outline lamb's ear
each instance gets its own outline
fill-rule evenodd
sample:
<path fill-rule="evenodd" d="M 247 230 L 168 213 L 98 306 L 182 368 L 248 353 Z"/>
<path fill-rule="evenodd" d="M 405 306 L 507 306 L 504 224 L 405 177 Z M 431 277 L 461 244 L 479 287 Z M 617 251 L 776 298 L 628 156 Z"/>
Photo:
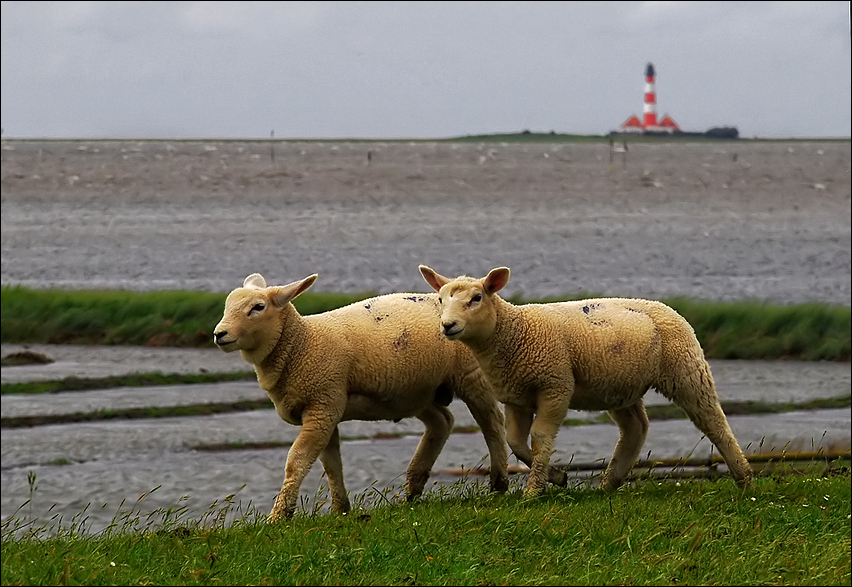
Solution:
<path fill-rule="evenodd" d="M 267 287 L 267 283 L 262 275 L 258 273 L 254 273 L 246 277 L 244 281 L 243 287 L 249 287 L 263 289 Z"/>
<path fill-rule="evenodd" d="M 319 274 L 314 274 L 299 281 L 296 281 L 286 285 L 269 288 L 269 296 L 273 303 L 279 307 L 282 307 L 297 297 L 312 286 Z"/>
<path fill-rule="evenodd" d="M 426 282 L 436 291 L 440 291 L 441 287 L 450 281 L 449 279 L 439 274 L 429 267 L 424 265 L 420 265 L 419 269 Z"/>
<path fill-rule="evenodd" d="M 508 283 L 510 275 L 510 270 L 506 267 L 500 267 L 491 270 L 487 276 L 482 280 L 483 288 L 488 295 L 491 295 L 499 291 Z"/>

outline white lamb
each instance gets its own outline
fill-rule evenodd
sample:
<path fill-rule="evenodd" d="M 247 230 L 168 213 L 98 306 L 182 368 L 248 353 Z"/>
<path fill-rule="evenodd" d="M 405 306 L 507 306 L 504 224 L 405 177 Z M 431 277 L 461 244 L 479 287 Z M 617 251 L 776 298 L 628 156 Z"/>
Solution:
<path fill-rule="evenodd" d="M 446 338 L 463 342 L 473 351 L 499 400 L 505 404 L 508 443 L 515 455 L 531 469 L 524 494 L 531 497 L 545 490 L 547 482 L 565 484 L 565 473 L 549 465 L 556 435 L 569 410 L 606 410 L 620 429 L 620 437 L 601 484 L 611 490 L 620 486 L 637 459 L 647 435 L 649 423 L 643 403 L 643 395 L 652 387 L 679 406 L 720 451 L 733 477 L 741 485 L 748 485 L 753 473 L 731 430 L 719 402 L 708 363 L 691 326 L 683 317 L 663 303 L 643 299 L 609 298 L 542 304 L 513 305 L 496 295 L 509 281 L 509 268 L 495 268 L 482 280 L 464 276 L 453 279 L 444 277 L 422 264 L 420 270 L 427 283 L 438 292 L 443 305 L 440 326 Z"/>
<path fill-rule="evenodd" d="M 260 386 L 267 392 L 282 420 L 302 427 L 288 454 L 283 485 L 268 519 L 273 520 L 294 515 L 300 484 L 319 456 L 328 478 L 333 512 L 345 513 L 351 508 L 343 480 L 338 423 L 347 420 L 396 420 L 415 416 L 425 424 L 425 431 L 407 470 L 406 495 L 411 499 L 421 495 L 434 464 L 452 430 L 454 418 L 447 406 L 456 395 L 465 402 L 482 431 L 490 454 L 491 490 L 504 491 L 508 488 L 508 457 L 503 414 L 471 352 L 462 344 L 447 340 L 436 327 L 441 312 L 437 294 L 386 294 L 317 315 L 301 316 L 291 302 L 315 282 L 317 274 L 283 286 L 268 287 L 260 273 L 247 276 L 242 287 L 232 290 L 225 302 L 224 316 L 214 330 L 214 341 L 224 352 L 240 351 L 244 359 L 254 366 Z"/>

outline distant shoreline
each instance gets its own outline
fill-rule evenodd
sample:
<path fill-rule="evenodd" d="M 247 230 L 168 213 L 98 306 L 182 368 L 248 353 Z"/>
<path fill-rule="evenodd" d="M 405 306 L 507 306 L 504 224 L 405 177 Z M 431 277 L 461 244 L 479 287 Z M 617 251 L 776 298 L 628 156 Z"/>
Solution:
<path fill-rule="evenodd" d="M 554 133 L 521 132 L 519 133 L 500 133 L 437 138 L 310 138 L 304 137 L 272 138 L 254 137 L 232 138 L 215 137 L 177 138 L 111 138 L 79 137 L 75 138 L 27 137 L 3 137 L 1 142 L 49 142 L 53 143 L 66 142 L 108 142 L 112 143 L 127 142 L 175 142 L 182 143 L 205 142 L 240 143 L 359 143 L 401 143 L 414 142 L 418 143 L 475 142 L 536 142 L 540 143 L 593 142 L 605 143 L 616 137 L 618 141 L 641 142 L 757 142 L 780 143 L 824 142 L 839 143 L 852 141 L 852 137 L 764 138 L 758 137 L 720 138 L 707 136 L 703 133 L 684 133 L 680 135 L 609 134 L 601 135 L 585 135 Z"/>

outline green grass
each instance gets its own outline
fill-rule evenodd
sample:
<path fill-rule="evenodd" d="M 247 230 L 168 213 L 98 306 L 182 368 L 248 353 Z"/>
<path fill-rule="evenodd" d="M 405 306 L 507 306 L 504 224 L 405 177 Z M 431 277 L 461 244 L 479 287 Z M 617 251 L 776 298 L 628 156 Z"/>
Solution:
<path fill-rule="evenodd" d="M 179 291 L 146 292 L 37 290 L 18 286 L 3 286 L 0 312 L 0 339 L 4 343 L 29 343 L 143 345 L 183 347 L 212 347 L 212 330 L 221 318 L 226 294 Z M 708 359 L 783 359 L 849 361 L 852 351 L 852 314 L 849 307 L 814 303 L 782 306 L 756 301 L 732 302 L 708 302 L 677 298 L 664 301 L 681 313 L 693 326 Z M 329 310 L 370 297 L 371 293 L 349 294 L 315 293 L 308 291 L 294 301 L 301 314 L 313 314 Z M 508 298 L 515 303 L 552 300 L 525 300 Z"/>
<path fill-rule="evenodd" d="M 3 524 L 2 585 L 570 585 L 850 585 L 850 477 L 848 468 L 839 472 L 809 471 L 803 474 L 759 476 L 751 489 L 740 489 L 730 480 L 639 481 L 610 494 L 584 485 L 568 489 L 553 488 L 540 498 L 525 501 L 515 485 L 508 495 L 488 494 L 483 483 L 468 482 L 435 489 L 417 503 L 400 503 L 396 496 L 368 493 L 353 500 L 355 508 L 347 517 L 306 511 L 287 521 L 267 525 L 262 512 L 228 501 L 215 505 L 199 519 L 189 520 L 181 509 L 158 512 L 160 523 L 152 526 L 131 511 L 117 518 L 107 532 L 91 535 L 72 526 L 51 539 L 31 538 L 11 521 Z"/>

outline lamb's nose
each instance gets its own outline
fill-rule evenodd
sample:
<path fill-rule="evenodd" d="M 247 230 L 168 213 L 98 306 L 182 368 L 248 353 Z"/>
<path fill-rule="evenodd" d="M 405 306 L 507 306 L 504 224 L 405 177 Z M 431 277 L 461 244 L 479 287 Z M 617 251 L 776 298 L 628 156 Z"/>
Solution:
<path fill-rule="evenodd" d="M 227 336 L 227 331 L 222 330 L 224 331 L 219 331 L 214 333 L 214 342 L 219 343 L 223 338 Z"/>
<path fill-rule="evenodd" d="M 451 332 L 455 327 L 457 322 L 453 321 L 451 322 L 443 322 L 442 325 L 444 333 L 447 334 Z"/>

